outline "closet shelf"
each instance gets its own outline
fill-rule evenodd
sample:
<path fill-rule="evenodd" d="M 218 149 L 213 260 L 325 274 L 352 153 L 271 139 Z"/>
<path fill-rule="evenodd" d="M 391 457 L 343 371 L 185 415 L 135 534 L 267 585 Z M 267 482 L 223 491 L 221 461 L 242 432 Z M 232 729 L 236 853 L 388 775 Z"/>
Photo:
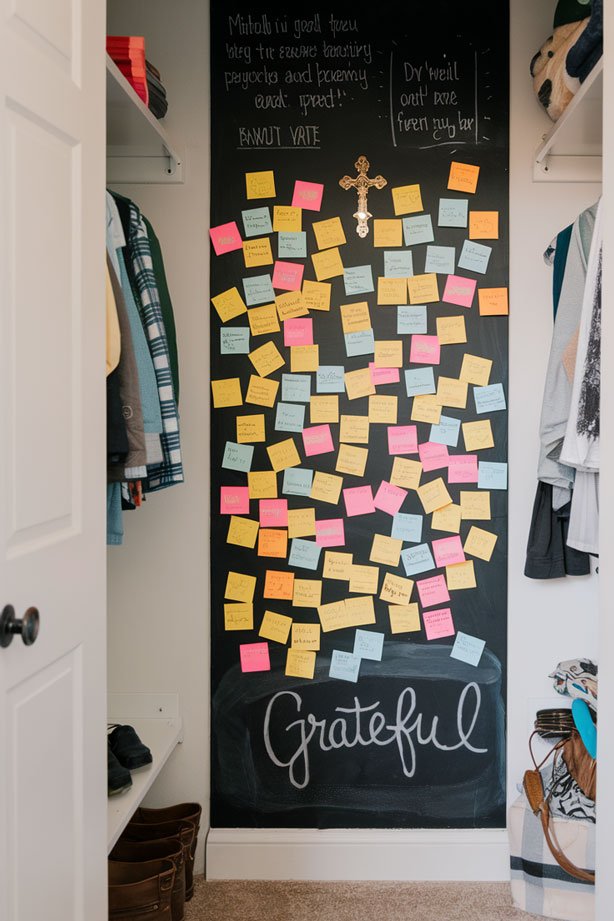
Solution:
<path fill-rule="evenodd" d="M 133 183 L 183 183 L 183 159 L 164 128 L 146 106 L 108 54 L 106 60 L 107 86 L 107 180 L 108 184 Z"/>
<path fill-rule="evenodd" d="M 152 750 L 153 764 L 132 773 L 132 787 L 124 793 L 109 798 L 107 812 L 107 836 L 108 852 L 112 849 L 133 814 L 155 781 L 177 745 L 182 741 L 182 721 L 179 715 L 178 695 L 174 694 L 110 694 L 108 704 L 108 722 L 132 725 L 140 738 Z"/>

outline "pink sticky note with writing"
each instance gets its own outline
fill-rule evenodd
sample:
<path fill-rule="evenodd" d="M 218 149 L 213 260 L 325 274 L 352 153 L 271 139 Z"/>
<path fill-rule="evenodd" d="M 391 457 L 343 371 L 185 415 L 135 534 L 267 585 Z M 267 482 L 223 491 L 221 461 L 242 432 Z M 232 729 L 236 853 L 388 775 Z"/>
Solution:
<path fill-rule="evenodd" d="M 443 567 L 460 563 L 465 562 L 466 560 L 460 536 L 455 534 L 454 536 L 433 541 L 432 546 L 437 567 Z"/>
<path fill-rule="evenodd" d="M 423 580 L 418 580 L 416 584 L 420 598 L 421 603 L 424 608 L 443 603 L 449 602 L 450 598 L 447 587 L 446 581 L 443 574 Z"/>
<path fill-rule="evenodd" d="M 447 445 L 443 445 L 430 442 L 419 445 L 419 455 L 424 471 L 428 472 L 448 466 L 449 454 Z"/>
<path fill-rule="evenodd" d="M 259 502 L 259 522 L 261 527 L 278 527 L 283 528 L 288 526 L 288 502 L 284 499 L 261 499 Z"/>
<path fill-rule="evenodd" d="M 440 344 L 437 336 L 429 335 L 413 335 L 411 340 L 410 359 L 410 363 L 431 364 L 440 364 Z"/>
<path fill-rule="evenodd" d="M 273 288 L 286 291 L 294 291 L 301 289 L 304 270 L 304 265 L 296 263 L 280 261 L 276 261 L 274 267 L 272 282 Z"/>
<path fill-rule="evenodd" d="M 271 671 L 268 642 L 240 644 L 240 653 L 241 669 L 243 673 L 252 672 Z"/>
<path fill-rule="evenodd" d="M 210 235 L 216 255 L 220 255 L 229 252 L 242 249 L 242 239 L 236 222 L 230 222 L 210 229 Z"/>
<path fill-rule="evenodd" d="M 388 438 L 388 449 L 390 455 L 399 455 L 414 454 L 418 452 L 417 426 L 412 425 L 406 426 L 389 426 L 387 430 Z"/>
<path fill-rule="evenodd" d="M 344 520 L 341 518 L 336 519 L 320 520 L 316 521 L 316 544 L 325 547 L 336 547 L 345 546 Z"/>
<path fill-rule="evenodd" d="M 238 515 L 249 514 L 249 491 L 248 487 L 238 487 L 222 486 L 220 493 L 220 514 L 225 514 Z"/>
<path fill-rule="evenodd" d="M 397 514 L 401 507 L 407 495 L 407 491 L 386 481 L 382 481 L 374 499 L 374 504 L 376 508 L 385 512 L 393 516 Z"/>
<path fill-rule="evenodd" d="M 449 459 L 448 468 L 448 483 L 477 483 L 479 478 L 478 461 L 478 456 L 469 454 L 467 455 L 451 455 Z"/>
<path fill-rule="evenodd" d="M 455 275 L 449 275 L 447 279 L 442 299 L 442 301 L 467 308 L 471 308 L 477 284 L 476 280 L 471 279 Z"/>
<path fill-rule="evenodd" d="M 294 192 L 292 202 L 292 206 L 302 208 L 306 210 L 320 211 L 324 188 L 323 184 L 297 180 L 294 187 Z"/>
<path fill-rule="evenodd" d="M 331 425 L 325 424 L 305 428 L 302 433 L 304 448 L 306 456 L 313 456 L 334 451 L 334 446 L 330 426 Z"/>
<path fill-rule="evenodd" d="M 284 345 L 287 347 L 307 345 L 313 345 L 313 320 L 310 318 L 292 318 L 284 321 Z"/>
<path fill-rule="evenodd" d="M 431 640 L 454 635 L 455 631 L 454 624 L 452 618 L 451 609 L 445 608 L 432 611 L 423 611 L 423 618 L 427 639 Z"/>
<path fill-rule="evenodd" d="M 344 500 L 348 517 L 374 513 L 375 509 L 371 485 L 367 486 L 357 487 L 343 489 Z"/>
<path fill-rule="evenodd" d="M 380 385 L 398 383 L 400 382 L 400 373 L 398 368 L 382 368 L 376 367 L 374 362 L 369 362 L 369 368 L 372 385 Z"/>

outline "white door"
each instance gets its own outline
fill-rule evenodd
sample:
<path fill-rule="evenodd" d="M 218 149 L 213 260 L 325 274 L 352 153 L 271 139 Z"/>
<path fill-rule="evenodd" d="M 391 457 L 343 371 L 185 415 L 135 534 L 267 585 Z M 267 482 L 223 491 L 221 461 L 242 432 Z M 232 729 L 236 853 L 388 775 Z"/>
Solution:
<path fill-rule="evenodd" d="M 104 311 L 104 0 L 3 0 L 0 13 L 0 543 L 0 610 L 12 604 L 19 619 L 31 605 L 40 611 L 40 633 L 34 645 L 25 646 L 20 636 L 0 652 L 0 919 L 6 921 L 102 921 L 106 916 L 105 550 Z"/>

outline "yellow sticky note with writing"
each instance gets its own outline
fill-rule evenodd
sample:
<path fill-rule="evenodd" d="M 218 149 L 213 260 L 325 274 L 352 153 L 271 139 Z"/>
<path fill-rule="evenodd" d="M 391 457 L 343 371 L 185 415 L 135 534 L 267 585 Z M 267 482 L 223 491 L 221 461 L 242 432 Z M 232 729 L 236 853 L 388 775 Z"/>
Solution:
<path fill-rule="evenodd" d="M 343 333 L 349 333 L 367 330 L 371 328 L 371 321 L 368 302 L 358 302 L 351 304 L 345 304 L 340 306 L 340 312 L 342 323 Z"/>
<path fill-rule="evenodd" d="M 314 473 L 310 497 L 315 500 L 324 502 L 335 505 L 338 504 L 344 477 L 332 474 L 328 474 L 318 470 Z"/>
<path fill-rule="evenodd" d="M 248 357 L 252 363 L 258 375 L 263 378 L 267 376 L 285 365 L 285 361 L 272 340 L 249 353 Z"/>
<path fill-rule="evenodd" d="M 246 399 L 246 403 L 272 408 L 276 399 L 279 386 L 279 382 L 260 377 L 252 374 L 250 377 Z"/>
<path fill-rule="evenodd" d="M 291 636 L 291 647 L 297 650 L 318 651 L 320 648 L 321 634 L 321 624 L 299 623 L 294 622 L 292 625 Z"/>
<path fill-rule="evenodd" d="M 349 585 L 350 591 L 365 594 L 377 594 L 379 578 L 379 567 L 375 566 L 359 565 L 354 564 L 351 569 L 350 574 L 350 581 Z"/>
<path fill-rule="evenodd" d="M 438 380 L 436 401 L 442 406 L 465 409 L 467 404 L 467 398 L 468 386 L 466 382 L 457 379 L 440 376 Z"/>
<path fill-rule="evenodd" d="M 387 572 L 385 576 L 380 595 L 380 599 L 391 604 L 398 605 L 405 605 L 409 603 L 414 585 L 414 581 L 397 575 L 393 573 Z"/>
<path fill-rule="evenodd" d="M 340 418 L 340 432 L 339 439 L 341 443 L 362 444 L 369 444 L 369 421 L 367 416 L 347 415 L 342 414 Z"/>
<path fill-rule="evenodd" d="M 243 251 L 245 266 L 249 268 L 273 264 L 273 257 L 270 242 L 268 237 L 254 239 L 243 241 Z"/>
<path fill-rule="evenodd" d="M 296 607 L 310 607 L 317 608 L 321 603 L 322 580 L 308 580 L 295 578 L 294 582 L 293 605 Z"/>
<path fill-rule="evenodd" d="M 466 539 L 464 546 L 465 553 L 488 562 L 491 558 L 497 541 L 497 535 L 482 529 L 476 526 L 472 526 Z"/>
<path fill-rule="evenodd" d="M 399 566 L 400 555 L 403 545 L 402 540 L 379 534 L 374 534 L 369 559 L 372 562 L 395 567 Z"/>
<path fill-rule="evenodd" d="M 375 342 L 374 363 L 376 367 L 385 368 L 403 368 L 403 342 L 400 340 L 379 340 Z"/>
<path fill-rule="evenodd" d="M 245 174 L 246 182 L 246 198 L 251 199 L 272 198 L 276 196 L 274 173 L 273 171 L 259 171 L 255 172 L 248 172 Z"/>
<path fill-rule="evenodd" d="M 424 509 L 427 514 L 450 504 L 452 501 L 445 484 L 442 478 L 438 478 L 433 481 L 424 484 L 418 488 L 417 492 Z"/>
<path fill-rule="evenodd" d="M 326 550 L 324 558 L 323 577 L 338 581 L 345 581 L 349 582 L 353 560 L 353 554 L 345 552 L 331 551 Z"/>
<path fill-rule="evenodd" d="M 378 277 L 377 300 L 377 304 L 381 306 L 402 305 L 407 304 L 408 296 L 408 286 L 406 278 L 400 278 L 382 277 Z"/>
<path fill-rule="evenodd" d="M 421 628 L 419 608 L 417 603 L 403 605 L 389 605 L 389 611 L 390 625 L 392 634 L 396 634 L 412 632 L 418 632 Z"/>
<path fill-rule="evenodd" d="M 323 632 L 330 632 L 350 626 L 346 605 L 344 600 L 333 602 L 318 607 L 318 614 L 321 624 L 321 628 Z"/>
<path fill-rule="evenodd" d="M 423 210 L 423 206 L 420 185 L 416 184 L 392 188 L 392 195 L 395 215 L 404 215 L 419 212 Z"/>
<path fill-rule="evenodd" d="M 375 394 L 375 387 L 372 381 L 369 367 L 362 369 L 344 373 L 344 378 L 347 396 L 349 400 L 352 400 L 373 394 Z"/>
<path fill-rule="evenodd" d="M 233 287 L 212 298 L 212 302 L 222 322 L 226 322 L 246 312 L 247 308 L 237 288 Z"/>
<path fill-rule="evenodd" d="M 389 482 L 393 485 L 403 488 L 416 490 L 420 484 L 422 469 L 422 465 L 419 461 L 415 461 L 407 458 L 397 456 L 394 459 Z"/>
<path fill-rule="evenodd" d="M 360 477 L 364 476 L 365 469 L 368 457 L 368 449 L 341 443 L 339 449 L 335 470 L 339 473 L 347 474 Z"/>
<path fill-rule="evenodd" d="M 312 261 L 317 280 L 321 282 L 331 278 L 342 276 L 344 271 L 339 249 L 337 247 L 312 254 Z"/>
<path fill-rule="evenodd" d="M 348 626 L 352 627 L 373 624 L 376 622 L 374 603 L 372 595 L 360 596 L 345 599 L 346 616 L 348 620 Z"/>
<path fill-rule="evenodd" d="M 466 353 L 463 358 L 460 376 L 460 380 L 479 386 L 486 386 L 489 382 L 493 361 L 492 360 Z"/>
<path fill-rule="evenodd" d="M 461 518 L 461 505 L 451 504 L 432 513 L 431 528 L 437 530 L 458 534 L 460 532 Z"/>
<path fill-rule="evenodd" d="M 287 554 L 287 531 L 284 529 L 262 528 L 259 531 L 257 552 L 259 556 L 279 558 L 286 558 Z"/>
<path fill-rule="evenodd" d="M 370 423 L 396 424 L 398 412 L 398 397 L 391 395 L 374 394 L 369 396 L 369 402 L 368 417 Z"/>
<path fill-rule="evenodd" d="M 243 405 L 240 380 L 239 378 L 232 378 L 228 379 L 211 381 L 213 404 L 214 408 L 230 407 Z"/>
<path fill-rule="evenodd" d="M 286 661 L 285 675 L 289 677 L 294 677 L 308 679 L 313 679 L 315 671 L 316 659 L 316 651 L 300 648 L 292 647 L 288 649 Z"/>
<path fill-rule="evenodd" d="M 316 529 L 315 508 L 288 509 L 288 535 L 290 539 L 312 536 L 316 535 Z"/>
<path fill-rule="evenodd" d="M 248 310 L 248 318 L 251 334 L 255 336 L 280 332 L 280 327 L 275 303 Z"/>
<path fill-rule="evenodd" d="M 346 239 L 342 224 L 339 217 L 334 217 L 326 220 L 315 222 L 312 225 L 318 247 L 321 250 L 328 249 L 342 245 L 346 243 Z"/>
<path fill-rule="evenodd" d="M 304 299 L 301 291 L 290 291 L 275 297 L 275 304 L 280 321 L 298 317 L 306 316 L 309 311 Z"/>
<path fill-rule="evenodd" d="M 319 282 L 308 280 L 303 281 L 302 295 L 305 306 L 310 310 L 330 311 L 331 292 L 332 284 L 327 282 Z"/>
<path fill-rule="evenodd" d="M 471 240 L 487 239 L 488 240 L 495 240 L 499 238 L 499 211 L 470 211 L 469 216 L 469 236 Z"/>
<path fill-rule="evenodd" d="M 464 562 L 448 566 L 446 566 L 446 579 L 448 591 L 470 589 L 477 587 L 473 561 L 469 560 Z"/>
<path fill-rule="evenodd" d="M 460 491 L 460 497 L 462 520 L 491 520 L 490 491 L 478 490 L 480 491 Z"/>
<path fill-rule="evenodd" d="M 464 316 L 441 317 L 437 317 L 436 326 L 437 336 L 441 345 L 460 344 L 467 342 L 467 336 Z"/>
<path fill-rule="evenodd" d="M 278 472 L 283 470 L 300 464 L 300 457 L 293 438 L 289 438 L 281 442 L 267 447 L 267 452 L 274 471 Z"/>
<path fill-rule="evenodd" d="M 422 394 L 414 397 L 412 407 L 411 420 L 433 424 L 439 424 L 441 416 L 442 408 L 435 395 L 431 394 Z"/>
<path fill-rule="evenodd" d="M 298 207 L 288 206 L 281 206 L 275 205 L 273 209 L 273 232 L 300 232 L 302 229 L 302 209 Z"/>
<path fill-rule="evenodd" d="M 252 603 L 256 586 L 256 577 L 246 574 L 229 571 L 227 578 L 225 593 L 224 595 L 225 599 Z"/>
<path fill-rule="evenodd" d="M 245 630 L 253 630 L 253 605 L 250 603 L 229 603 L 224 605 L 224 622 L 226 631 Z"/>
<path fill-rule="evenodd" d="M 227 543 L 252 549 L 255 547 L 258 534 L 259 526 L 258 522 L 250 519 L 243 518 L 239 516 L 231 516 L 227 536 Z"/>
<path fill-rule="evenodd" d="M 478 290 L 479 312 L 481 316 L 503 316 L 509 314 L 508 293 L 508 288 L 482 288 Z"/>
<path fill-rule="evenodd" d="M 427 273 L 429 274 L 416 275 L 407 279 L 409 295 L 409 301 L 411 305 L 419 305 L 438 302 L 440 298 L 437 277 L 436 273 Z"/>
<path fill-rule="evenodd" d="M 277 486 L 277 479 L 275 471 L 249 471 L 247 475 L 249 499 L 254 499 L 277 498 L 278 493 Z"/>
<path fill-rule="evenodd" d="M 373 237 L 374 247 L 383 247 L 387 246 L 394 247 L 398 247 L 402 246 L 403 239 L 402 228 L 402 221 L 393 219 L 375 219 L 373 223 Z"/>
<path fill-rule="evenodd" d="M 311 424 L 335 423 L 339 422 L 339 398 L 337 394 L 322 394 L 320 395 L 312 395 L 310 398 L 310 420 Z"/>
<path fill-rule="evenodd" d="M 266 440 L 265 429 L 265 416 L 262 414 L 252 414 L 254 415 L 237 416 L 236 423 L 237 443 L 241 444 L 258 443 Z"/>
<path fill-rule="evenodd" d="M 291 346 L 290 350 L 291 356 L 291 372 L 314 372 L 318 370 L 319 364 L 319 347 L 316 343 L 315 345 Z"/>
<path fill-rule="evenodd" d="M 292 623 L 291 617 L 266 610 L 262 620 L 259 632 L 259 636 L 277 643 L 283 644 L 287 643 Z"/>
<path fill-rule="evenodd" d="M 476 451 L 494 447 L 494 441 L 490 419 L 467 423 L 463 423 L 462 427 L 465 446 L 467 452 Z"/>
<path fill-rule="evenodd" d="M 479 166 L 452 161 L 449 176 L 447 189 L 472 194 L 476 192 L 480 170 Z"/>

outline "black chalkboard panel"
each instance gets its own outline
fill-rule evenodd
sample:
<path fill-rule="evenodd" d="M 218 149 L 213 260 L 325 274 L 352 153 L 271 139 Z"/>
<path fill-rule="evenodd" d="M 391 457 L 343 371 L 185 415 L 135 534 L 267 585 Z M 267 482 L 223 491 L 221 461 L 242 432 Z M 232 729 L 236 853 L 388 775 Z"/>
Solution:
<path fill-rule="evenodd" d="M 486 273 L 458 269 L 459 275 L 476 280 L 479 289 L 508 287 L 508 5 L 485 2 L 356 3 L 322 7 L 306 2 L 296 14 L 283 3 L 211 2 L 212 109 L 211 227 L 234 221 L 243 235 L 242 210 L 291 204 L 296 179 L 325 185 L 321 211 L 303 211 L 302 229 L 307 233 L 304 279 L 316 279 L 309 254 L 318 252 L 311 223 L 340 216 L 348 243 L 340 248 L 344 266 L 372 265 L 375 293 L 347 296 L 342 277 L 332 278 L 331 311 L 312 312 L 320 365 L 343 365 L 347 372 L 365 367 L 374 356 L 347 357 L 339 305 L 368 301 L 376 340 L 404 340 L 400 384 L 378 387 L 378 392 L 398 396 L 398 424 L 409 424 L 413 405 L 402 380 L 408 364 L 410 336 L 397 334 L 397 307 L 376 305 L 377 278 L 384 275 L 382 249 L 373 246 L 374 220 L 395 218 L 391 188 L 419 183 L 425 213 L 432 215 L 435 244 L 461 250 L 468 228 L 438 226 L 439 199 L 468 198 L 470 210 L 499 212 L 499 239 L 481 241 L 493 248 Z M 239 664 L 239 645 L 256 642 L 263 613 L 269 609 L 303 623 L 319 623 L 317 609 L 293 607 L 292 601 L 263 599 L 266 570 L 294 571 L 297 578 L 322 579 L 323 550 L 316 571 L 292 568 L 287 560 L 258 556 L 255 549 L 227 544 L 229 516 L 220 514 L 220 488 L 246 485 L 246 473 L 222 467 L 227 442 L 236 442 L 236 415 L 263 413 L 267 441 L 253 443 L 252 471 L 271 470 L 266 447 L 293 436 L 304 468 L 335 474 L 337 451 L 306 458 L 301 437 L 274 430 L 277 406 L 212 409 L 211 465 L 212 639 L 212 824 L 217 827 L 503 827 L 505 823 L 504 744 L 506 640 L 507 492 L 490 490 L 491 520 L 462 520 L 460 534 L 463 544 L 473 524 L 498 536 L 490 561 L 473 557 L 477 588 L 450 592 L 454 628 L 487 643 L 477 668 L 449 657 L 454 637 L 429 642 L 424 631 L 391 635 L 387 603 L 374 596 L 376 623 L 364 629 L 385 633 L 382 662 L 362 661 L 357 685 L 328 677 L 333 650 L 353 651 L 354 629 L 323 633 L 313 681 L 284 676 L 286 646 L 269 641 L 271 671 L 242 674 Z M 501 383 L 507 395 L 507 317 L 480 315 L 477 294 L 470 310 L 439 302 L 428 304 L 428 334 L 435 335 L 437 317 L 464 316 L 468 343 L 444 345 L 435 375 L 458 378 L 465 353 L 492 360 L 490 383 Z M 283 473 L 279 473 L 278 492 L 294 508 L 316 508 L 317 519 L 344 518 L 345 546 L 334 549 L 353 553 L 354 563 L 368 564 L 374 534 L 391 534 L 391 516 L 383 512 L 346 518 L 343 497 L 336 506 L 282 493 Z M 211 380 L 239 379 L 244 400 L 253 368 L 247 354 L 220 354 L 220 329 L 249 326 L 245 313 L 223 324 L 211 308 Z M 256 576 L 252 630 L 227 631 L 223 620 L 228 571 Z M 354 163 L 362 154 L 371 162 L 369 176 L 383 175 L 388 185 L 369 191 L 370 233 L 363 239 L 355 233 L 356 192 L 339 187 L 341 176 L 355 176 Z M 235 287 L 243 294 L 243 279 L 272 272 L 272 265 L 246 269 L 241 250 L 212 256 L 211 296 Z M 374 492 L 391 471 L 385 425 L 371 424 L 364 477 L 344 476 L 344 487 L 371 484 Z M 467 408 L 443 410 L 463 423 L 490 419 L 495 447 L 479 451 L 479 461 L 507 461 L 507 412 L 477 413 L 470 385 Z M 350 738 L 357 708 L 370 708 L 359 719 L 380 712 L 388 729 L 372 744 L 337 745 L 335 732 Z M 332 739 L 309 743 L 309 779 L 305 784 L 305 757 L 297 756 L 295 784 L 285 763 L 295 756 L 300 735 L 308 721 L 326 723 Z M 480 166 L 477 192 L 468 195 L 447 189 L 451 161 Z M 276 198 L 246 199 L 245 172 L 274 171 Z M 411 706 L 422 723 L 398 742 L 382 742 L 394 733 L 398 707 Z M 291 367 L 282 331 L 250 340 L 251 350 L 272 339 L 287 363 L 269 377 L 277 382 Z M 322 604 L 349 597 L 347 583 L 323 579 Z M 340 414 L 368 415 L 368 398 L 349 400 L 340 393 Z M 415 275 L 425 272 L 426 245 L 411 246 Z M 425 514 L 421 541 L 427 543 L 450 535 L 430 528 L 431 515 Z M 415 773 L 407 777 L 400 749 L 415 747 Z M 454 504 L 477 484 L 446 484 Z M 424 514 L 415 491 L 410 491 L 401 511 Z M 419 443 L 429 441 L 430 425 L 417 422 Z M 414 743 L 429 736 L 436 717 L 438 743 Z M 258 521 L 258 502 L 252 499 L 248 518 Z M 379 567 L 405 577 L 404 565 Z M 436 470 L 422 476 L 424 482 L 446 474 Z M 339 448 L 338 425 L 331 425 L 335 449 Z M 449 454 L 464 453 L 463 436 Z M 277 234 L 270 233 L 273 256 L 277 257 Z M 412 580 L 446 573 L 436 568 Z M 441 293 L 447 276 L 437 275 Z"/>

